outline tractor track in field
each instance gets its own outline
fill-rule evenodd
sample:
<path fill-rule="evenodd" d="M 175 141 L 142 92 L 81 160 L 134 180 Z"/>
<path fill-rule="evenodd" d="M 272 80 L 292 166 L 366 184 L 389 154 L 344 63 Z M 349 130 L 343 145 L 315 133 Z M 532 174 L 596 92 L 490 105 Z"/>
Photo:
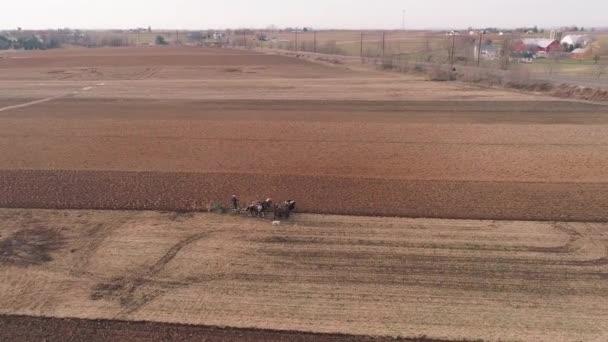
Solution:
<path fill-rule="evenodd" d="M 173 246 L 159 259 L 155 263 L 146 266 L 140 270 L 131 272 L 128 276 L 117 277 L 97 284 L 92 290 L 90 297 L 93 300 L 108 300 L 118 302 L 122 308 L 120 312 L 116 315 L 116 318 L 125 318 L 129 315 L 134 313 L 156 298 L 167 293 L 172 289 L 179 288 L 180 282 L 160 282 L 154 280 L 157 275 L 162 272 L 169 262 L 174 259 L 181 250 L 187 246 L 209 236 L 213 232 L 205 232 L 193 235 L 179 242 Z"/>

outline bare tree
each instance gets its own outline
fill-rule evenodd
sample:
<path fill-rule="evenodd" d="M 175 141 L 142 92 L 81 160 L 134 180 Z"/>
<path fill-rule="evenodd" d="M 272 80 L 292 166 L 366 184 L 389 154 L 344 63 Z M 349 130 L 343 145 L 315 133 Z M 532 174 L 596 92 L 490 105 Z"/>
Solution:
<path fill-rule="evenodd" d="M 596 69 L 597 71 L 596 75 L 598 80 L 600 80 L 602 76 L 606 73 L 607 66 L 606 65 L 602 65 L 598 64 Z"/>
<path fill-rule="evenodd" d="M 552 76 L 556 68 L 560 61 L 561 56 L 560 55 L 559 53 L 550 53 L 548 57 L 548 62 L 547 69 L 549 76 Z"/>
<path fill-rule="evenodd" d="M 428 35 L 425 35 L 424 52 L 424 61 L 428 63 L 429 62 L 431 62 L 433 58 L 431 46 L 430 41 L 430 39 Z"/>
<path fill-rule="evenodd" d="M 505 38 L 502 42 L 501 46 L 500 55 L 500 65 L 501 69 L 506 70 L 510 69 L 509 68 L 510 61 L 512 52 L 512 40 L 509 38 Z"/>

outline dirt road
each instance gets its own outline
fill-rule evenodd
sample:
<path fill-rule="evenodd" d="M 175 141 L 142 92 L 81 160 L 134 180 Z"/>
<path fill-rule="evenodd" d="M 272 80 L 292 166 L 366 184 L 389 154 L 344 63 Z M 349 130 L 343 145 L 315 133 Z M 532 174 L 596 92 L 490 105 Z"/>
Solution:
<path fill-rule="evenodd" d="M 299 215 L 291 222 L 275 227 L 268 221 L 225 216 L 177 213 L 20 210 L 2 209 L 0 216 L 0 314 L 131 320 L 378 336 L 428 337 L 448 340 L 603 341 L 608 333 L 607 316 L 608 230 L 605 224 L 427 220 Z"/>

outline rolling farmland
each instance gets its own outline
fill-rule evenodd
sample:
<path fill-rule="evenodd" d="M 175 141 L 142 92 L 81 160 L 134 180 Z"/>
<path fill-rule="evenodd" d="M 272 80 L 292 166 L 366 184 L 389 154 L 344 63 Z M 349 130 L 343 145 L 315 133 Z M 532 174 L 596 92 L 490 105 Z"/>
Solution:
<path fill-rule="evenodd" d="M 228 339 L 237 334 L 251 340 L 354 340 L 375 340 L 371 336 L 414 338 L 424 335 L 434 340 L 602 341 L 606 335 L 608 225 L 608 107 L 596 103 L 560 100 L 533 94 L 485 88 L 457 82 L 429 82 L 415 76 L 386 73 L 345 64 L 333 65 L 244 50 L 179 47 L 141 47 L 15 52 L 0 60 L 0 234 L 0 314 L 7 325 L 31 324 L 51 333 L 91 331 L 99 323 L 117 338 L 131 334 L 158 340 L 196 334 Z M 265 220 L 195 213 L 214 203 L 225 203 L 236 193 L 244 204 L 260 198 L 297 199 L 299 213 L 293 221 L 274 228 Z M 33 328 L 24 339 L 39 340 Z M 215 326 L 250 330 L 215 330 Z M 17 338 L 2 330 L 0 338 Z"/>

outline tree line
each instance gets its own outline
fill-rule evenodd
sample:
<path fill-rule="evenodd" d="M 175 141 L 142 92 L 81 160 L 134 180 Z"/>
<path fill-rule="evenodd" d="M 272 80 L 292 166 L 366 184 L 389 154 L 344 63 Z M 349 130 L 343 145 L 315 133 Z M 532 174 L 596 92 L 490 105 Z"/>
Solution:
<path fill-rule="evenodd" d="M 27 36 L 16 38 L 10 38 L 0 34 L 0 50 L 14 49 L 35 50 L 39 50 L 52 49 L 61 47 L 61 42 L 57 39 L 53 38 L 45 40 L 35 35 Z"/>

